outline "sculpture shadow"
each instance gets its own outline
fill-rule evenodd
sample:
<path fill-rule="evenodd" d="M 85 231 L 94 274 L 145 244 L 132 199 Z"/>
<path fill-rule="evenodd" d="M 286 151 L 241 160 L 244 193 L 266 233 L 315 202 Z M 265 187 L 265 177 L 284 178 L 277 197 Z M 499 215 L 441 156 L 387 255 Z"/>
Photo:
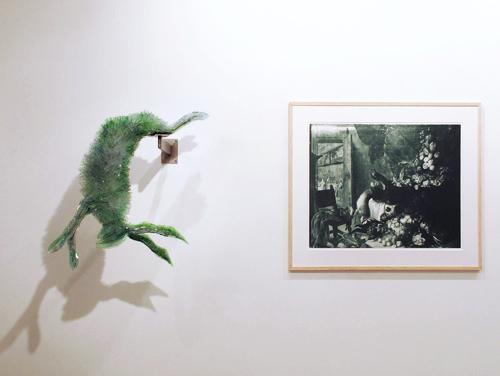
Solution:
<path fill-rule="evenodd" d="M 42 258 L 46 273 L 39 283 L 26 309 L 6 335 L 0 341 L 0 354 L 10 347 L 17 338 L 26 330 L 28 337 L 28 351 L 33 354 L 39 346 L 41 339 L 39 312 L 44 299 L 51 288 L 55 288 L 66 298 L 61 317 L 62 321 L 76 320 L 89 314 L 99 303 L 114 299 L 142 308 L 154 310 L 152 297 L 157 296 L 167 297 L 166 293 L 149 281 L 132 282 L 122 281 L 110 285 L 102 282 L 106 253 L 96 246 L 96 236 L 100 228 L 98 221 L 92 216 L 87 216 L 77 231 L 76 244 L 80 257 L 80 265 L 75 271 L 71 270 L 68 263 L 68 251 L 66 246 L 54 254 L 48 254 L 47 249 L 50 242 L 58 236 L 73 216 L 81 198 L 79 178 L 74 178 L 49 222 L 41 246 Z M 144 189 L 162 167 L 159 158 L 150 163 L 134 156 L 131 166 L 131 184 L 138 184 L 140 192 Z"/>

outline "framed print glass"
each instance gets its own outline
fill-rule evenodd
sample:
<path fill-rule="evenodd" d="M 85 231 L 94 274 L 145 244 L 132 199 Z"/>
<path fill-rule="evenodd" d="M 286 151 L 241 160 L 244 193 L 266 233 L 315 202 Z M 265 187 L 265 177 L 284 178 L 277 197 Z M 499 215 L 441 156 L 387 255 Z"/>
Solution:
<path fill-rule="evenodd" d="M 480 105 L 476 103 L 330 103 L 297 102 L 289 104 L 289 271 L 406 270 L 479 271 L 482 263 L 480 237 Z"/>

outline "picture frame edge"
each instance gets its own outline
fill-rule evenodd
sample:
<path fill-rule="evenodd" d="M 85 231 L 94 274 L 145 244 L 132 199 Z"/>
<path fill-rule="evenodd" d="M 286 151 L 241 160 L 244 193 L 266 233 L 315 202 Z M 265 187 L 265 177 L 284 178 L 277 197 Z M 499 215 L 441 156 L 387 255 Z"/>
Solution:
<path fill-rule="evenodd" d="M 483 134 L 482 129 L 482 115 L 483 107 L 481 101 L 413 101 L 409 102 L 401 101 L 288 101 L 288 108 L 288 217 L 288 272 L 293 273 L 310 272 L 308 273 L 321 272 L 440 272 L 467 272 L 478 273 L 483 270 L 483 259 L 482 198 L 482 138 Z M 293 152 L 292 140 L 293 134 L 293 107 L 299 107 L 301 106 L 367 106 L 428 107 L 476 107 L 478 111 L 477 135 L 478 140 L 478 242 L 477 265 L 451 266 L 293 266 L 293 164 L 292 164 Z"/>

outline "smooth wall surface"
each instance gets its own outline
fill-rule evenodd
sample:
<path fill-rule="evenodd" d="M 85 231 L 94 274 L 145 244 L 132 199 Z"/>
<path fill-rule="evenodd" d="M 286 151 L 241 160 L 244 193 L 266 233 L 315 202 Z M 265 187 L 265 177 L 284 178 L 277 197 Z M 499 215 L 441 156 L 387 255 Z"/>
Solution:
<path fill-rule="evenodd" d="M 500 374 L 500 260 L 498 143 L 500 139 L 500 38 L 499 9 L 496 1 L 252 1 L 0 1 L 0 167 L 2 174 L 0 189 L 0 375 L 371 375 L 416 375 L 492 376 Z M 484 271 L 480 273 L 362 273 L 288 274 L 287 266 L 287 103 L 292 100 L 482 101 L 484 118 Z M 78 177 L 80 161 L 104 118 L 148 109 L 171 122 L 190 110 L 206 110 L 211 118 L 191 125 L 178 134 L 181 145 L 180 164 L 161 167 L 155 138 L 143 140 L 132 164 L 131 223 L 144 220 L 176 226 L 189 240 L 189 245 L 156 237 L 159 243 L 169 248 L 176 267 L 170 267 L 140 244 L 129 240 L 104 252 L 94 246 L 99 223 L 89 216 L 78 231 L 77 246 L 83 260 L 74 273 L 68 268 L 66 248 L 49 257 L 44 249 L 70 219 L 80 199 Z"/>

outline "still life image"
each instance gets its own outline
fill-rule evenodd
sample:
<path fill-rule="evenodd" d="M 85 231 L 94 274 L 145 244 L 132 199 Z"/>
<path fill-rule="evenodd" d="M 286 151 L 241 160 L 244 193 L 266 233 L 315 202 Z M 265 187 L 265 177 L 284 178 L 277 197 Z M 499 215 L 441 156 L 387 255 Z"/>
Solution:
<path fill-rule="evenodd" d="M 410 248 L 460 248 L 460 124 L 310 124 L 310 131 L 310 247 L 315 248 L 376 248 L 387 247 Z"/>

